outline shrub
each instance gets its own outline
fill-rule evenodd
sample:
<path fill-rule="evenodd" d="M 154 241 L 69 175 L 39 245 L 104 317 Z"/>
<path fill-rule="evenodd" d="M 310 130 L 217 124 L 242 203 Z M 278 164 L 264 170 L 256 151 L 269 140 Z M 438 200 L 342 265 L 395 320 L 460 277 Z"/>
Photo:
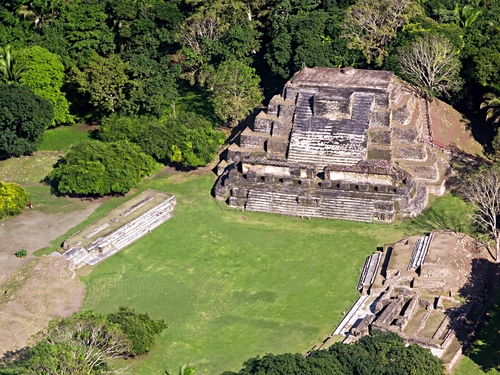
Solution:
<path fill-rule="evenodd" d="M 140 117 L 136 116 L 124 117 L 113 115 L 102 121 L 98 136 L 105 142 L 125 140 L 138 144 L 144 152 L 160 160 L 167 162 L 176 162 L 188 167 L 196 167 L 205 165 L 213 160 L 220 146 L 226 140 L 223 132 L 214 130 L 211 123 L 205 119 L 193 113 L 182 113 L 174 117 L 168 117 L 164 119 L 158 119 L 151 117 Z"/>
<path fill-rule="evenodd" d="M 106 118 L 102 119 L 98 134 L 100 139 L 105 142 L 113 142 L 125 140 L 131 142 L 135 142 L 139 139 L 148 122 L 148 117 L 130 116 L 119 116 L 114 114 Z"/>
<path fill-rule="evenodd" d="M 163 320 L 154 320 L 150 318 L 149 314 L 145 313 L 138 313 L 132 308 L 127 308 L 121 307 L 117 313 L 112 313 L 107 315 L 107 320 L 110 322 L 118 325 L 123 333 L 127 336 L 131 343 L 130 351 L 134 355 L 146 354 L 153 347 L 156 335 L 159 334 L 168 327 Z"/>
<path fill-rule="evenodd" d="M 77 195 L 105 195 L 113 193 L 125 193 L 134 187 L 146 176 L 156 169 L 158 165 L 152 158 L 141 151 L 139 147 L 124 141 L 111 143 L 105 143 L 97 141 L 85 141 L 75 146 L 62 158 L 58 162 L 48 178 L 59 193 Z"/>
<path fill-rule="evenodd" d="M 99 130 L 99 137 L 106 142 L 113 142 L 125 140 L 138 144 L 144 152 L 159 160 L 178 163 L 188 167 L 198 167 L 211 162 L 214 158 L 220 145 L 224 143 L 225 133 L 212 129 L 212 124 L 204 118 L 189 112 L 182 113 L 175 117 L 168 117 L 164 119 L 158 119 L 151 117 L 140 117 L 136 116 L 124 117 L 113 115 L 104 120 Z"/>
<path fill-rule="evenodd" d="M 6 217 L 10 216 L 14 216 L 20 214 L 27 205 L 29 200 L 29 194 L 22 186 L 12 183 L 5 183 L 0 181 L 0 221 Z"/>
<path fill-rule="evenodd" d="M 158 159 L 165 159 L 169 161 L 179 163 L 188 167 L 196 167 L 205 165 L 213 160 L 220 146 L 224 143 L 225 135 L 223 132 L 214 130 L 210 122 L 203 118 L 193 113 L 184 113 L 177 116 L 167 118 L 163 124 L 152 124 L 146 128 L 138 143 L 144 150 L 150 150 L 151 154 Z"/>
<path fill-rule="evenodd" d="M 22 250 L 17 251 L 15 254 L 16 257 L 21 258 L 25 258 L 27 255 L 27 251 L 24 249 L 20 249 Z"/>
<path fill-rule="evenodd" d="M 8 157 L 32 154 L 37 148 L 42 141 L 44 129 L 52 124 L 53 112 L 52 104 L 48 101 L 34 94 L 29 88 L 20 86 L 16 84 L 0 85 L 0 126 L 0 157 Z"/>

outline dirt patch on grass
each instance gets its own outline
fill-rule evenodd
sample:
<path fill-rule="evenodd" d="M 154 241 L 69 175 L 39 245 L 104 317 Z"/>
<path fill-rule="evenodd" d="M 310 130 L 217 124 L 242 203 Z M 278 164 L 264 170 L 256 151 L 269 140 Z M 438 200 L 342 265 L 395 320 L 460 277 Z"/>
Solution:
<path fill-rule="evenodd" d="M 9 276 L 0 278 L 0 336 L 0 357 L 9 351 L 14 351 L 24 347 L 29 344 L 31 336 L 47 326 L 48 322 L 53 319 L 67 317 L 78 311 L 81 307 L 85 296 L 85 285 L 77 278 L 73 278 L 68 267 L 68 262 L 64 258 L 45 256 L 35 259 Z"/>
<path fill-rule="evenodd" d="M 35 258 L 32 254 L 34 251 L 44 247 L 49 246 L 51 241 L 64 234 L 70 229 L 83 221 L 103 202 L 101 201 L 85 202 L 85 209 L 61 214 L 47 214 L 36 209 L 30 210 L 26 210 L 19 216 L 7 219 L 0 223 L 0 238 L 2 239 L 0 243 L 0 277 L 9 274 L 21 266 L 26 264 Z M 28 258 L 15 258 L 14 254 L 19 249 L 24 249 L 28 251 Z"/>

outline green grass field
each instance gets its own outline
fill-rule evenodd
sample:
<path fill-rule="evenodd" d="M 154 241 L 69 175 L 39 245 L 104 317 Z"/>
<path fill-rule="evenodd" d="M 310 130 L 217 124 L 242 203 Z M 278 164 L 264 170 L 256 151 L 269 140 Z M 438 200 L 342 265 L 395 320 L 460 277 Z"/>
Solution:
<path fill-rule="evenodd" d="M 45 130 L 42 144 L 38 148 L 38 150 L 49 151 L 68 151 L 70 147 L 79 143 L 85 140 L 90 140 L 89 126 L 85 124 L 76 124 L 69 126 L 61 126 L 53 129 Z"/>
<path fill-rule="evenodd" d="M 249 357 L 268 353 L 305 352 L 331 332 L 359 295 L 355 288 L 365 257 L 387 242 L 398 240 L 406 234 L 425 231 L 428 225 L 438 225 L 432 217 L 423 225 L 412 222 L 395 225 L 379 225 L 327 220 L 309 220 L 233 210 L 214 201 L 209 194 L 214 176 L 190 177 L 184 175 L 164 176 L 160 174 L 141 185 L 140 189 L 155 188 L 176 194 L 178 202 L 173 218 L 149 235 L 97 266 L 84 280 L 88 287 L 87 295 L 83 308 L 105 313 L 115 310 L 120 306 L 132 306 L 141 311 L 148 311 L 154 318 L 164 318 L 170 328 L 159 338 L 157 347 L 147 356 L 132 362 L 133 374 L 163 374 L 164 369 L 172 373 L 184 363 L 195 365 L 199 374 L 217 374 L 225 370 L 235 370 Z M 453 208 L 461 208 L 457 198 L 450 196 L 436 200 L 434 211 L 442 214 L 444 209 L 453 215 Z"/>
<path fill-rule="evenodd" d="M 184 363 L 196 365 L 199 374 L 216 374 L 226 370 L 236 369 L 249 357 L 269 353 L 304 352 L 331 332 L 358 296 L 355 286 L 365 257 L 384 243 L 400 239 L 404 236 L 436 229 L 449 229 L 473 233 L 466 213 L 471 209 L 459 199 L 450 195 L 435 199 L 428 210 L 416 219 L 394 225 L 378 225 L 326 220 L 308 220 L 257 213 L 236 211 L 212 199 L 209 193 L 214 180 L 214 175 L 196 176 L 184 173 L 168 174 L 160 172 L 156 176 L 146 179 L 131 196 L 109 198 L 86 220 L 52 242 L 49 247 L 37 251 L 37 256 L 57 250 L 66 238 L 148 187 L 176 194 L 179 204 L 172 219 L 149 235 L 95 268 L 84 280 L 89 286 L 84 308 L 105 312 L 116 310 L 120 306 L 131 306 L 167 321 L 170 328 L 158 339 L 158 345 L 150 355 L 132 361 L 133 372 L 139 374 L 163 374 L 164 369 L 173 374 Z M 60 153 L 45 151 L 34 155 L 0 162 L 0 172 L 7 180 L 23 184 L 45 213 L 68 212 L 82 208 L 79 200 L 51 195 L 49 187 L 37 182 L 48 173 Z M 484 339 L 478 342 L 482 349 L 471 353 L 459 367 L 456 374 L 484 374 L 483 369 L 492 368 L 483 360 L 491 359 L 486 348 L 498 346 L 489 339 Z"/>

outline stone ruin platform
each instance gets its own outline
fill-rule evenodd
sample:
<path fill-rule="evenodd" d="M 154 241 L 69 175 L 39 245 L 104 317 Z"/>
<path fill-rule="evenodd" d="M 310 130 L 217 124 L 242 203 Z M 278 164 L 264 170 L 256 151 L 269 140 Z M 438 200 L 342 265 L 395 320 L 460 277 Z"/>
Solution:
<path fill-rule="evenodd" d="M 495 294 L 488 277 L 487 267 L 490 263 L 485 254 L 478 251 L 474 240 L 467 236 L 453 232 L 442 231 L 430 233 L 422 237 L 413 236 L 391 245 L 386 245 L 367 259 L 363 268 L 358 286 L 361 296 L 331 335 L 343 335 L 345 344 L 354 341 L 374 330 L 397 332 L 408 344 L 415 343 L 430 349 L 432 353 L 443 360 L 448 371 L 455 365 L 484 311 L 490 297 Z"/>
<path fill-rule="evenodd" d="M 449 165 L 426 144 L 430 137 L 428 127 L 425 102 L 404 82 L 395 77 L 392 72 L 327 68 L 305 68 L 285 85 L 281 94 L 272 98 L 266 110 L 257 115 L 253 125 L 244 130 L 235 144 L 229 146 L 226 157 L 217 168 L 218 179 L 214 188 L 215 198 L 226 201 L 231 206 L 248 210 L 299 216 L 331 218 L 370 222 L 392 222 L 396 216 L 416 216 L 426 207 L 429 194 L 442 195 L 445 190 L 445 177 L 450 171 Z"/>
<path fill-rule="evenodd" d="M 64 252 L 62 256 L 72 262 L 73 268 L 78 268 L 84 265 L 94 265 L 111 256 L 148 233 L 168 220 L 177 203 L 174 195 L 152 190 L 146 190 L 108 213 L 103 217 L 73 235 L 64 242 L 63 247 Z"/>

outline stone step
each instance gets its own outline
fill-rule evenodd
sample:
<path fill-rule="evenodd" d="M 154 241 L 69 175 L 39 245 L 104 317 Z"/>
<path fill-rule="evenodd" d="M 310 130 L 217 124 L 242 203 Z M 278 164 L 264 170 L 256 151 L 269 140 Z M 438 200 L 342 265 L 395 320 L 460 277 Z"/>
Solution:
<path fill-rule="evenodd" d="M 375 278 L 378 267 L 382 256 L 382 252 L 376 252 L 370 256 L 366 259 L 357 289 L 360 290 L 367 285 L 372 285 Z"/>
<path fill-rule="evenodd" d="M 114 247 L 111 248 L 111 249 L 103 253 L 100 253 L 93 256 L 86 260 L 85 261 L 86 264 L 91 266 L 95 265 L 101 261 L 113 255 L 119 251 L 121 249 L 118 249 Z"/>
<path fill-rule="evenodd" d="M 116 245 L 122 238 L 126 238 L 129 236 L 134 236 L 134 232 L 141 231 L 146 227 L 147 228 L 150 222 L 155 221 L 158 216 L 167 213 L 167 214 L 172 210 L 167 207 L 163 207 L 161 211 L 154 209 L 145 214 L 131 222 L 114 232 L 109 235 L 98 240 L 92 248 L 89 247 L 89 250 L 93 250 L 99 246 L 106 246 L 112 244 Z"/>
<path fill-rule="evenodd" d="M 374 205 L 378 200 L 374 200 L 348 197 L 344 198 L 340 197 L 323 197 L 317 206 L 304 206 L 297 203 L 297 194 L 288 194 L 258 190 L 254 189 L 249 192 L 247 200 L 246 209 L 250 211 L 257 211 L 297 216 L 320 217 L 360 221 L 371 222 L 375 210 Z"/>
<path fill-rule="evenodd" d="M 172 216 L 168 213 L 166 213 L 153 220 L 149 221 L 139 228 L 137 228 L 135 232 L 126 236 L 124 236 L 114 243 L 115 247 L 121 249 L 127 246 L 134 241 L 165 222 Z"/>

